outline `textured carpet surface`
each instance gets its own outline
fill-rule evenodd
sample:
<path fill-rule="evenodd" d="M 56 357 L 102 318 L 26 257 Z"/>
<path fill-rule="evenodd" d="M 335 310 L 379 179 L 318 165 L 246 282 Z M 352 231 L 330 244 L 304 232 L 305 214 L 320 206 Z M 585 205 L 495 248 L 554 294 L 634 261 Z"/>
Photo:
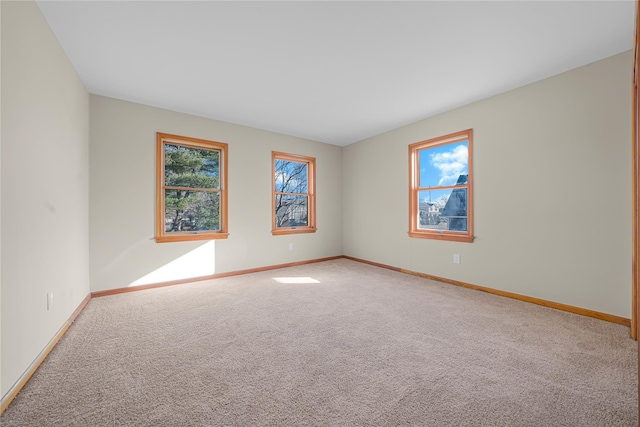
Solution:
<path fill-rule="evenodd" d="M 327 262 L 93 299 L 0 419 L 1 426 L 291 426 L 306 425 L 329 426 L 637 426 L 637 348 L 626 327 L 341 259 Z"/>

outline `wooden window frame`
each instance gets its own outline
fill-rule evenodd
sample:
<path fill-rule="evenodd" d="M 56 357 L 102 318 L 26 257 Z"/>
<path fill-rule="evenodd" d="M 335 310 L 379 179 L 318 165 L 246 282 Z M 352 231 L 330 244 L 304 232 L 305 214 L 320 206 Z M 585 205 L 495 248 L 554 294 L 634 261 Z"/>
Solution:
<path fill-rule="evenodd" d="M 170 242 L 203 240 L 224 239 L 228 237 L 228 177 L 227 173 L 228 157 L 228 144 L 220 142 L 162 133 L 158 132 L 156 136 L 156 224 L 155 241 L 159 243 Z M 220 194 L 220 230 L 174 232 L 168 233 L 165 230 L 165 177 L 164 144 L 178 145 L 183 147 L 218 151 L 220 155 L 220 178 L 219 189 L 201 189 L 209 191 L 214 191 Z"/>
<path fill-rule="evenodd" d="M 409 145 L 409 233 L 409 237 L 472 243 L 474 239 L 473 228 L 473 163 L 472 159 L 473 147 L 473 129 L 461 131 Z M 418 228 L 419 222 L 419 191 L 432 190 L 437 189 L 441 190 L 467 188 L 467 231 L 463 232 L 444 230 L 431 230 Z M 426 149 L 456 143 L 468 140 L 468 176 L 466 184 L 456 185 L 449 185 L 427 188 L 419 188 L 420 178 L 419 151 Z"/>
<path fill-rule="evenodd" d="M 284 235 L 306 233 L 315 233 L 317 229 L 316 224 L 315 182 L 316 159 L 312 157 L 273 151 L 272 154 L 272 173 L 271 177 L 272 191 L 272 235 Z M 308 226 L 284 227 L 276 227 L 276 194 L 289 194 L 299 196 L 308 196 Z M 307 164 L 308 193 L 304 194 L 300 193 L 277 192 L 275 183 L 276 169 L 276 160 L 283 160 Z"/>

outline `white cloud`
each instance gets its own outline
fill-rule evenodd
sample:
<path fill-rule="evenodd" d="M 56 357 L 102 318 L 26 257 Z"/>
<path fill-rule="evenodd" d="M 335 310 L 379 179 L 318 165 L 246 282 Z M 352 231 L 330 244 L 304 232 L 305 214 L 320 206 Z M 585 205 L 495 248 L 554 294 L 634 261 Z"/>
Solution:
<path fill-rule="evenodd" d="M 467 173 L 468 155 L 468 148 L 464 145 L 458 145 L 453 150 L 436 154 L 432 154 L 430 157 L 431 164 L 440 171 L 440 179 L 438 185 L 453 185 L 457 182 L 459 175 Z"/>

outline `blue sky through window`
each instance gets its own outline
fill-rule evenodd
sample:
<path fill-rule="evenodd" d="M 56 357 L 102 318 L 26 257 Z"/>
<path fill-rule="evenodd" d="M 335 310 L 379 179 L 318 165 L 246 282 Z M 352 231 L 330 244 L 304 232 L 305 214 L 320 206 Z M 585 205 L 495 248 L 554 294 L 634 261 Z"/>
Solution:
<path fill-rule="evenodd" d="M 276 159 L 275 164 L 276 168 L 275 175 L 275 188 L 277 192 L 282 192 L 303 194 L 308 193 L 308 164 L 301 162 L 297 162 L 286 160 Z"/>
<path fill-rule="evenodd" d="M 419 187 L 422 188 L 455 185 L 458 179 L 461 174 L 468 174 L 468 141 L 463 141 L 430 148 L 426 148 L 419 151 L 419 164 L 420 170 L 419 183 Z M 438 198 L 441 194 L 436 195 L 437 191 L 432 191 L 431 195 L 433 199 Z M 446 193 L 450 193 L 449 189 Z"/>

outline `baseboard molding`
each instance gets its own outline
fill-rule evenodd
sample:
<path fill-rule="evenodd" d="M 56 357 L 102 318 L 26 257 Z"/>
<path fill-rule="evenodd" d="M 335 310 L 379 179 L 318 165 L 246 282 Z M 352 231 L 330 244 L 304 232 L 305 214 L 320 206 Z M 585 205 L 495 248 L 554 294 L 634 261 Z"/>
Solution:
<path fill-rule="evenodd" d="M 375 262 L 350 256 L 344 255 L 343 254 L 343 258 L 358 262 L 367 264 L 394 271 L 399 272 L 403 272 L 401 268 Z"/>
<path fill-rule="evenodd" d="M 29 380 L 78 316 L 87 304 L 92 298 L 156 288 L 219 278 L 253 273 L 295 266 L 333 260 L 342 258 L 342 255 L 315 259 L 261 267 L 217 274 L 213 275 L 140 286 L 129 288 L 121 288 L 90 293 L 81 303 L 61 328 L 28 368 L 25 372 L 0 401 L 0 414 L 2 414 Z"/>
<path fill-rule="evenodd" d="M 523 295 L 472 284 L 464 282 L 417 272 L 346 255 L 342 255 L 255 268 L 186 279 L 127 288 L 120 288 L 90 293 L 82 302 L 67 321 L 29 367 L 23 375 L 0 402 L 0 414 L 2 414 L 28 381 L 85 307 L 92 298 L 124 293 L 213 279 L 253 273 L 338 259 L 342 258 L 416 276 L 476 290 L 556 309 L 602 320 L 630 327 L 631 323 L 630 319 L 605 313 Z"/>
<path fill-rule="evenodd" d="M 500 290 L 436 276 L 391 266 L 370 261 L 345 255 L 343 258 L 383 268 L 450 284 L 481 291 L 493 294 L 555 309 L 598 319 L 630 327 L 631 323 L 630 319 L 579 307 L 569 305 L 546 300 L 510 292 Z"/>
<path fill-rule="evenodd" d="M 631 323 L 630 319 L 579 307 L 569 305 L 487 287 L 446 278 L 413 271 L 346 255 L 342 255 L 302 261 L 280 264 L 236 271 L 192 278 L 126 288 L 119 288 L 91 293 L 92 298 L 157 288 L 233 276 L 253 273 L 338 259 L 342 258 L 416 276 L 493 294 L 555 309 L 598 319 L 630 327 Z"/>
<path fill-rule="evenodd" d="M 216 274 L 185 279 L 157 283 L 153 284 L 122 288 L 118 288 L 109 290 L 93 292 L 91 294 L 92 298 L 107 296 L 116 294 L 125 293 L 176 285 L 215 279 L 272 270 L 283 268 L 339 259 L 344 256 L 335 256 L 315 259 L 274 265 L 248 269 Z"/>
<path fill-rule="evenodd" d="M 32 376 L 37 370 L 48 355 L 53 349 L 91 299 L 91 294 L 89 294 L 80 304 L 52 339 L 32 363 L 25 372 L 1 400 L 0 405 L 0 414 L 2 414 Z"/>

